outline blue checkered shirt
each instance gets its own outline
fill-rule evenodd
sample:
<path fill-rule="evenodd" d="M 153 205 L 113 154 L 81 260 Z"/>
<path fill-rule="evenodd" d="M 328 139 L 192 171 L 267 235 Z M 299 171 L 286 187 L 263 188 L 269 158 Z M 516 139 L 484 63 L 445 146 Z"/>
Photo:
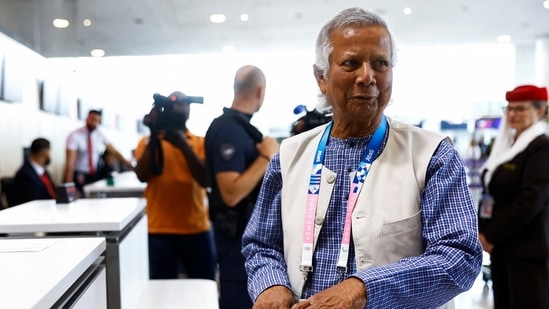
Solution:
<path fill-rule="evenodd" d="M 397 263 L 370 268 L 357 273 L 354 250 L 351 244 L 346 277 L 353 276 L 362 279 L 367 289 L 367 308 L 435 308 L 444 304 L 460 293 L 471 287 L 480 270 L 482 259 L 482 250 L 478 239 L 476 214 L 466 182 L 465 172 L 460 156 L 452 146 L 443 140 L 433 155 L 427 169 L 425 187 L 421 195 L 422 222 L 423 226 L 422 235 L 426 248 L 421 256 L 405 258 Z M 252 299 L 256 299 L 261 292 L 274 285 L 290 286 L 284 256 L 280 206 L 282 182 L 279 155 L 275 155 L 267 170 L 257 203 L 243 238 L 243 254 L 247 257 L 246 268 L 249 277 L 248 288 Z M 338 182 L 334 188 L 324 223 L 321 229 L 313 258 L 314 271 L 310 273 L 302 292 L 301 298 L 307 298 L 341 281 L 341 273 L 335 272 L 346 211 L 346 200 L 350 186 L 350 177 L 337 177 Z M 325 166 L 339 175 L 348 175 L 350 171 L 355 170 L 371 136 L 359 138 L 338 139 L 330 136 L 326 149 Z"/>

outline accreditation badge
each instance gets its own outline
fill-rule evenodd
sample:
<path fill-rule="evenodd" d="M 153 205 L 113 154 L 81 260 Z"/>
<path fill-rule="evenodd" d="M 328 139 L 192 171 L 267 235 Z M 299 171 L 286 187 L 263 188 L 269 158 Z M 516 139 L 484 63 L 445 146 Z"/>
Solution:
<path fill-rule="evenodd" d="M 493 214 L 493 209 L 494 201 L 492 197 L 488 194 L 483 194 L 480 205 L 479 217 L 483 219 L 491 219 Z"/>

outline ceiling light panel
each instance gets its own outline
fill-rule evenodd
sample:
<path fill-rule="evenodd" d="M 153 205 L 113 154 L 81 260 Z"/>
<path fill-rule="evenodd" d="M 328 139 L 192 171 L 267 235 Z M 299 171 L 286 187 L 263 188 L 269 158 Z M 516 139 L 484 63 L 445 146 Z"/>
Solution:
<path fill-rule="evenodd" d="M 497 38 L 497 42 L 500 43 L 508 43 L 512 41 L 512 37 L 509 35 L 499 35 Z"/>
<path fill-rule="evenodd" d="M 57 18 L 53 20 L 53 26 L 57 28 L 62 29 L 69 27 L 70 23 L 67 19 Z"/>
<path fill-rule="evenodd" d="M 104 57 L 105 55 L 105 51 L 102 49 L 92 49 L 90 53 L 92 57 Z"/>
<path fill-rule="evenodd" d="M 213 23 L 222 23 L 226 21 L 226 16 L 223 14 L 214 14 L 210 15 L 210 21 Z"/>

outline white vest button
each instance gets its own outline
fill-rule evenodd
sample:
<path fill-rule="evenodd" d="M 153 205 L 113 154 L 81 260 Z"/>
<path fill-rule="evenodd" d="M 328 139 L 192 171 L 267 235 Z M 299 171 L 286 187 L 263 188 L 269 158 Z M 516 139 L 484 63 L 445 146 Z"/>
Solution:
<path fill-rule="evenodd" d="M 335 175 L 328 175 L 327 178 L 327 182 L 330 184 L 334 183 L 336 178 Z"/>

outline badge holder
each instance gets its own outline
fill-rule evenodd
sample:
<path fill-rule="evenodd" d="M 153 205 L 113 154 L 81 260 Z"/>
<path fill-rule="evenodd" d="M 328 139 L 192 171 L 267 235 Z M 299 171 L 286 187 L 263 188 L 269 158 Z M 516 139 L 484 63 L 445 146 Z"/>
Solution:
<path fill-rule="evenodd" d="M 69 182 L 71 183 L 65 183 L 61 185 L 57 186 L 56 191 L 57 195 L 56 202 L 58 204 L 67 204 L 73 202 L 77 199 L 78 194 L 74 182 Z"/>
<path fill-rule="evenodd" d="M 483 219 L 491 219 L 493 214 L 493 209 L 494 201 L 492 197 L 488 194 L 484 193 L 482 197 L 480 205 L 480 208 L 479 217 Z"/>

